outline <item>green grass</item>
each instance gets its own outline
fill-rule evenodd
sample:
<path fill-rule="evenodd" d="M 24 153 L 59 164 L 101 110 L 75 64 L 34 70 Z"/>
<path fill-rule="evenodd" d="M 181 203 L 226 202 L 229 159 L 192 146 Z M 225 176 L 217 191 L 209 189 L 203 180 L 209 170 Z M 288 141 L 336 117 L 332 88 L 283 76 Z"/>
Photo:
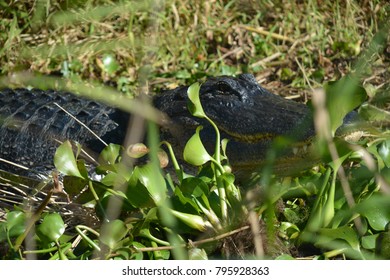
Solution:
<path fill-rule="evenodd" d="M 72 170 L 64 169 L 57 163 L 58 169 L 69 176 L 72 184 L 90 184 L 89 198 L 94 201 L 103 221 L 108 216 L 107 197 L 122 197 L 124 205 L 120 217 L 96 230 L 82 224 L 76 226 L 72 235 L 63 234 L 64 225 L 61 216 L 41 214 L 31 217 L 21 212 L 11 212 L 0 228 L 0 237 L 3 242 L 9 234 L 7 258 L 23 259 L 27 257 L 85 259 L 95 258 L 122 259 L 213 258 L 217 257 L 300 258 L 322 259 L 343 258 L 362 259 L 389 258 L 387 225 L 390 220 L 388 188 L 390 161 L 388 157 L 389 138 L 386 128 L 389 122 L 387 115 L 389 90 L 389 42 L 385 43 L 384 51 L 376 52 L 374 36 L 390 16 L 386 1 L 366 1 L 363 6 L 355 1 L 257 1 L 251 0 L 211 1 L 122 1 L 0 1 L 0 58 L 1 86 L 29 86 L 69 88 L 87 95 L 90 84 L 98 88 L 96 98 L 134 113 L 138 106 L 124 105 L 126 99 L 108 100 L 104 94 L 109 86 L 131 98 L 141 91 L 156 94 L 162 89 L 204 80 L 207 76 L 232 75 L 248 72 L 253 73 L 263 86 L 281 95 L 303 102 L 310 100 L 313 88 L 321 87 L 329 81 L 343 81 L 342 77 L 358 69 L 357 75 L 363 86 L 363 94 L 368 94 L 369 103 L 358 102 L 360 113 L 375 125 L 351 146 L 336 146 L 336 151 L 344 160 L 342 165 L 334 155 L 325 163 L 296 177 L 279 178 L 263 171 L 257 183 L 261 186 L 244 193 L 240 199 L 234 180 L 220 169 L 206 178 L 201 174 L 185 179 L 181 177 L 183 170 L 177 168 L 179 183 L 172 182 L 168 174 L 157 175 L 157 160 L 153 155 L 151 165 L 137 167 L 131 175 L 121 167 L 118 147 L 112 145 L 102 154 L 106 161 L 116 164 L 101 167 L 114 171 L 99 184 L 84 176 L 81 167 L 74 164 Z M 332 128 L 356 99 L 338 99 L 339 93 L 349 88 L 327 86 L 327 92 L 331 97 L 327 104 Z M 25 220 L 41 221 L 37 228 L 38 249 L 21 247 Z M 129 197 L 116 182 L 125 182 L 133 191 L 137 190 L 140 198 Z M 166 201 L 158 198 L 165 195 L 154 187 L 165 181 L 170 192 Z M 333 140 L 324 136 L 322 146 L 332 154 Z M 76 163 L 70 150 L 61 151 L 70 162 Z M 155 121 L 157 114 L 150 108 L 144 115 Z M 262 231 L 260 237 L 251 236 L 251 231 L 258 226 Z M 157 150 L 158 142 L 149 143 L 152 150 Z M 339 110 L 333 110 L 339 103 L 347 105 Z M 243 217 L 249 216 L 248 222 L 237 223 Z M 70 245 L 76 238 L 79 242 L 75 248 Z M 46 79 L 45 75 L 54 75 L 53 79 Z M 215 153 L 223 158 L 223 151 Z"/>

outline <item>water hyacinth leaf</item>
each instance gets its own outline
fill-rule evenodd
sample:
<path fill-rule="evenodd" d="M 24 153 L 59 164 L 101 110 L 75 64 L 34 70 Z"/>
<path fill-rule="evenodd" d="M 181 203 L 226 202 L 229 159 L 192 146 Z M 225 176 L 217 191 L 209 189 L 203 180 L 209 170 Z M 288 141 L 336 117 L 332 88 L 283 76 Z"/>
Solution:
<path fill-rule="evenodd" d="M 152 234 L 150 228 L 148 227 L 149 228 L 143 227 L 139 232 L 139 236 L 145 237 L 158 244 L 165 246 L 169 246 L 170 244 L 170 243 L 166 241 L 159 238 L 158 238 Z M 148 225 L 149 227 L 149 224 Z"/>
<path fill-rule="evenodd" d="M 88 178 L 88 170 L 85 163 L 85 160 L 81 159 L 76 161 L 77 165 L 77 167 L 80 173 L 83 178 Z"/>
<path fill-rule="evenodd" d="M 7 212 L 7 217 L 6 228 L 10 237 L 13 237 L 21 235 L 25 230 L 26 215 L 24 212 L 20 211 L 12 211 L 8 213 Z"/>
<path fill-rule="evenodd" d="M 379 235 L 380 234 L 376 234 L 372 235 L 364 236 L 362 238 L 362 247 L 366 249 L 371 249 L 369 250 L 375 249 L 376 245 L 376 241 Z"/>
<path fill-rule="evenodd" d="M 211 160 L 211 157 L 205 148 L 201 140 L 200 135 L 200 131 L 202 128 L 201 126 L 197 127 L 197 128 L 195 133 L 187 142 L 183 152 L 183 157 L 185 161 L 195 166 L 200 166 Z"/>
<path fill-rule="evenodd" d="M 390 167 L 390 140 L 387 140 L 383 142 L 378 146 L 378 153 L 383 161 L 385 163 L 386 167 Z"/>
<path fill-rule="evenodd" d="M 143 260 L 143 257 L 144 255 L 142 251 L 137 251 L 133 253 L 132 252 L 131 259 L 134 260 Z M 136 249 L 136 250 L 138 249 L 145 248 L 145 246 L 143 244 L 136 241 L 133 241 L 130 245 Z"/>
<path fill-rule="evenodd" d="M 88 190 L 85 190 L 86 183 L 87 184 L 88 184 L 87 180 L 83 178 L 71 176 L 64 176 L 63 181 L 64 189 L 71 199 L 75 202 L 82 204 L 87 203 L 91 201 L 94 201 L 94 197 L 92 193 Z M 97 190 L 98 195 L 102 194 L 103 189 L 99 188 Z"/>
<path fill-rule="evenodd" d="M 288 222 L 282 222 L 280 228 L 281 231 L 285 234 L 291 239 L 298 238 L 300 231 L 300 230 L 295 224 Z"/>
<path fill-rule="evenodd" d="M 190 196 L 198 197 L 204 194 L 208 194 L 209 189 L 207 185 L 204 181 L 199 178 L 195 177 L 189 177 L 184 179 L 179 187 L 182 193 L 187 197 L 192 197 Z"/>
<path fill-rule="evenodd" d="M 209 227 L 211 227 L 211 225 L 204 220 L 201 216 L 197 215 L 190 214 L 177 211 L 170 209 L 171 213 L 177 218 L 185 224 L 192 228 L 200 231 L 204 231 Z"/>
<path fill-rule="evenodd" d="M 134 169 L 133 177 L 137 178 L 147 189 L 150 195 L 153 199 L 156 205 L 160 205 L 167 197 L 167 187 L 164 178 L 160 172 L 156 172 L 156 169 L 154 168 L 153 163 L 149 163 L 145 165 L 137 167 L 138 168 Z"/>
<path fill-rule="evenodd" d="M 143 166 L 139 166 L 135 167 L 132 175 L 128 183 L 127 196 L 132 205 L 136 207 L 150 207 L 161 204 L 166 198 L 167 194 L 167 187 L 164 179 L 159 172 L 155 172 L 155 168 L 153 166 L 151 162 Z"/>
<path fill-rule="evenodd" d="M 159 251 L 154 251 L 154 259 L 157 260 L 168 260 L 170 257 L 170 251 L 168 250 L 157 250 Z M 153 245 L 153 242 L 152 243 Z"/>
<path fill-rule="evenodd" d="M 184 196 L 180 189 L 181 188 L 175 188 L 175 190 L 174 192 L 175 196 L 172 201 L 176 210 L 189 213 L 190 212 L 194 213 L 195 212 L 199 213 L 201 211 L 200 210 L 198 206 L 190 197 Z"/>
<path fill-rule="evenodd" d="M 205 118 L 206 116 L 200 101 L 199 94 L 200 88 L 200 84 L 198 83 L 194 83 L 189 87 L 187 92 L 189 98 L 188 109 L 193 116 L 201 118 Z"/>
<path fill-rule="evenodd" d="M 208 260 L 208 257 L 206 251 L 204 249 L 196 248 L 191 248 L 188 252 L 188 256 L 189 260 Z"/>
<path fill-rule="evenodd" d="M 374 194 L 370 197 L 357 205 L 355 210 L 361 215 L 366 218 L 369 224 L 374 230 L 378 231 L 382 231 L 386 229 L 386 225 L 390 222 L 390 207 L 389 209 L 390 202 L 390 198 L 387 196 L 378 194 Z"/>
<path fill-rule="evenodd" d="M 358 236 L 356 232 L 351 228 L 347 226 L 332 229 L 328 228 L 324 228 L 319 230 L 319 235 L 316 244 L 317 246 L 324 247 L 326 248 L 329 243 L 336 240 L 342 240 L 346 242 L 351 248 L 356 250 L 360 250 L 360 248 Z"/>
<path fill-rule="evenodd" d="M 58 170 L 65 175 L 74 176 L 78 177 L 83 178 L 83 177 L 78 169 L 78 166 L 73 152 L 71 143 L 67 140 L 57 148 L 57 149 L 54 156 L 54 164 L 57 169 Z"/>
<path fill-rule="evenodd" d="M 155 206 L 154 200 L 153 199 L 149 191 L 143 183 L 139 180 L 138 173 L 137 169 L 141 167 L 136 167 L 133 174 L 128 182 L 128 188 L 127 186 L 126 196 L 128 200 L 134 207 L 139 208 L 151 207 Z"/>
<path fill-rule="evenodd" d="M 56 213 L 51 213 L 53 214 L 47 214 L 44 218 L 42 222 L 37 228 L 37 234 L 40 238 L 40 239 L 49 243 L 52 242 L 56 241 L 61 237 L 65 230 L 65 225 L 62 218 L 60 214 Z"/>
<path fill-rule="evenodd" d="M 222 138 L 221 145 L 221 149 L 222 153 L 221 158 L 222 160 L 226 160 L 227 158 L 226 152 L 227 148 L 227 145 L 229 141 L 229 139 L 225 139 L 227 138 L 223 139 Z"/>
<path fill-rule="evenodd" d="M 367 96 L 365 89 L 359 85 L 357 80 L 350 76 L 346 76 L 335 82 L 330 82 L 325 86 L 326 94 L 326 105 L 329 113 L 331 124 L 332 133 L 334 134 L 337 128 L 341 126 L 346 115 L 364 102 Z"/>
<path fill-rule="evenodd" d="M 235 178 L 233 174 L 229 173 L 225 173 L 221 175 L 221 179 L 222 179 L 225 186 L 226 192 L 227 197 L 229 202 L 233 208 L 234 210 L 235 208 L 236 213 L 239 213 L 239 210 L 242 209 L 242 198 L 240 190 L 234 184 L 234 182 Z"/>
<path fill-rule="evenodd" d="M 109 222 L 105 224 L 104 225 L 102 229 L 102 234 L 100 238 L 101 242 L 107 245 L 109 248 L 114 249 L 117 245 L 119 241 L 123 239 L 126 235 L 128 231 L 127 227 L 126 226 L 123 221 L 117 219 Z"/>
<path fill-rule="evenodd" d="M 363 118 L 367 120 L 372 121 L 382 122 L 389 123 L 390 121 L 390 112 L 386 110 L 377 107 L 371 104 L 365 103 L 360 106 L 359 111 L 359 115 Z"/>
<path fill-rule="evenodd" d="M 113 164 L 117 162 L 117 160 L 120 156 L 120 155 L 122 148 L 120 145 L 114 144 L 109 144 L 108 146 L 103 149 L 99 156 L 98 161 L 101 164 Z"/>
<path fill-rule="evenodd" d="M 205 201 L 204 206 L 198 199 L 194 197 L 193 199 L 197 204 L 197 205 L 199 208 L 204 214 L 208 219 L 215 229 L 220 230 L 222 229 L 221 224 L 220 218 L 217 215 L 212 209 L 210 206 L 209 202 L 205 195 L 204 194 L 201 198 L 203 201 L 204 203 Z"/>
<path fill-rule="evenodd" d="M 368 222 L 373 229 L 380 231 L 380 230 L 384 230 L 387 224 L 390 220 L 390 210 L 385 208 L 379 207 L 376 205 L 372 205 L 372 207 L 366 209 L 366 211 L 361 215 L 363 215 L 367 218 Z"/>
<path fill-rule="evenodd" d="M 123 177 L 122 174 L 119 174 L 114 172 L 110 172 L 102 178 L 101 183 L 102 183 L 107 186 L 118 186 L 126 183 L 126 178 Z"/>

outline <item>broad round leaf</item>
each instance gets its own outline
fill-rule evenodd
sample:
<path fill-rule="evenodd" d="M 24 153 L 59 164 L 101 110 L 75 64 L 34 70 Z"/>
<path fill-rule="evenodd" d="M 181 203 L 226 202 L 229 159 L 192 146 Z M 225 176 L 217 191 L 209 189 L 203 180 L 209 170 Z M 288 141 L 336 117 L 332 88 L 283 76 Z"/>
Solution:
<path fill-rule="evenodd" d="M 188 89 L 188 91 L 187 91 L 190 102 L 189 101 L 188 108 L 189 110 L 192 115 L 200 118 L 204 118 L 206 115 L 203 109 L 199 98 L 200 84 L 198 83 L 193 83 Z"/>
<path fill-rule="evenodd" d="M 179 187 L 183 194 L 187 197 L 191 197 L 193 196 L 198 197 L 204 194 L 208 195 L 209 189 L 207 185 L 204 181 L 199 178 L 195 177 L 189 177 L 184 179 Z"/>
<path fill-rule="evenodd" d="M 200 131 L 202 128 L 201 126 L 197 127 L 197 128 L 195 133 L 187 142 L 183 152 L 183 156 L 184 160 L 191 164 L 195 166 L 200 166 L 204 164 L 209 161 L 210 161 L 211 157 L 205 148 L 201 140 L 200 135 Z"/>
<path fill-rule="evenodd" d="M 66 175 L 79 177 L 84 178 L 81 174 L 78 169 L 77 163 L 73 152 L 71 143 L 68 141 L 66 141 L 58 147 L 54 156 L 54 164 L 57 169 L 62 173 Z"/>
<path fill-rule="evenodd" d="M 12 211 L 8 213 L 7 214 L 7 219 L 6 226 L 8 233 L 10 237 L 18 236 L 23 233 L 25 229 L 26 215 L 26 214 L 20 211 Z"/>
<path fill-rule="evenodd" d="M 45 241 L 49 243 L 55 241 L 56 241 L 61 237 L 65 230 L 65 225 L 60 214 L 56 213 L 51 213 L 53 214 L 47 214 L 44 218 L 42 222 L 37 228 L 37 233 L 41 240 Z"/>
<path fill-rule="evenodd" d="M 327 247 L 331 241 L 338 240 L 343 240 L 348 243 L 350 247 L 356 250 L 359 250 L 360 244 L 359 246 L 359 241 L 357 233 L 351 228 L 347 226 L 342 226 L 344 227 L 334 228 L 335 229 L 328 228 L 324 228 L 319 230 L 319 235 L 317 240 L 316 245 L 323 247 Z"/>
<path fill-rule="evenodd" d="M 100 239 L 102 243 L 106 244 L 109 248 L 113 249 L 117 246 L 118 242 L 122 240 L 126 235 L 128 231 L 128 230 L 125 224 L 120 220 L 114 220 L 104 225 L 102 229 L 102 234 Z"/>
<path fill-rule="evenodd" d="M 372 207 L 366 210 L 363 215 L 367 218 L 368 222 L 372 228 L 379 231 L 384 230 L 387 224 L 390 220 L 390 213 L 389 209 L 382 208 L 375 205 L 372 205 Z"/>
<path fill-rule="evenodd" d="M 156 205 L 160 205 L 162 201 L 166 199 L 167 194 L 167 190 L 165 181 L 158 168 L 156 169 L 153 163 L 149 163 L 143 166 L 139 166 L 135 168 L 132 176 L 132 180 L 136 179 L 144 186 L 145 186 Z"/>
<path fill-rule="evenodd" d="M 383 196 L 379 194 L 374 194 L 369 198 L 360 203 L 356 207 L 356 211 L 366 218 L 369 224 L 374 230 L 378 231 L 382 231 L 386 229 L 386 225 L 390 222 L 390 210 L 389 206 L 390 204 L 390 200 L 388 196 Z"/>
<path fill-rule="evenodd" d="M 346 76 L 335 82 L 329 82 L 325 87 L 327 99 L 326 100 L 326 106 L 328 110 L 330 117 L 332 132 L 333 133 L 342 125 L 344 117 L 355 108 L 363 103 L 367 96 L 365 89 L 359 85 L 357 80 L 350 76 Z"/>
<path fill-rule="evenodd" d="M 120 153 L 122 148 L 120 145 L 114 144 L 109 144 L 108 146 L 103 149 L 99 156 L 99 158 L 98 160 L 100 164 L 112 164 L 116 163 L 117 159 L 120 157 Z"/>

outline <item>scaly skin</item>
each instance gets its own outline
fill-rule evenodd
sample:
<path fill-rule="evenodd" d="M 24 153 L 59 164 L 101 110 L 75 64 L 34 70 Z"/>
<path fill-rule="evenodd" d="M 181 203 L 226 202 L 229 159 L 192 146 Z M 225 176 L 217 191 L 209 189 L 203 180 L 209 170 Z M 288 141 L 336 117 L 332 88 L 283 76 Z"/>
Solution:
<path fill-rule="evenodd" d="M 280 150 L 281 158 L 275 167 L 281 174 L 291 168 L 297 167 L 295 163 L 310 163 L 304 160 L 310 152 L 306 145 L 310 143 L 315 134 L 311 112 L 306 105 L 285 99 L 269 92 L 260 86 L 251 74 L 243 74 L 236 78 L 230 77 L 224 77 L 210 78 L 201 86 L 200 93 L 201 102 L 205 112 L 217 125 L 221 133 L 221 139 L 226 138 L 230 140 L 227 146 L 227 155 L 234 172 L 245 176 L 259 168 L 263 163 L 270 147 L 276 137 L 285 137 L 290 139 L 293 144 L 289 145 L 286 150 Z M 197 125 L 202 125 L 201 137 L 207 149 L 212 153 L 215 145 L 215 131 L 207 121 L 191 116 L 187 109 L 187 87 L 180 87 L 159 96 L 154 101 L 156 107 L 167 114 L 171 120 L 171 130 L 162 130 L 162 137 L 174 143 L 174 147 L 181 147 L 177 150 L 182 151 L 186 142 L 193 134 Z"/>
<path fill-rule="evenodd" d="M 0 158 L 25 166 L 33 170 L 46 172 L 53 168 L 53 156 L 59 141 L 69 139 L 78 141 L 88 149 L 98 153 L 104 147 L 89 131 L 61 109 L 57 104 L 64 108 L 75 117 L 85 124 L 106 142 L 122 144 L 127 128 L 128 115 L 116 109 L 63 92 L 20 89 L 12 90 L 6 89 L 0 91 Z M 237 77 L 224 77 L 210 78 L 201 86 L 200 97 L 205 112 L 217 125 L 221 132 L 221 139 L 226 138 L 230 140 L 227 147 L 227 154 L 234 171 L 253 171 L 263 162 L 271 144 L 276 137 L 287 136 L 297 141 L 303 148 L 305 142 L 309 142 L 314 135 L 310 110 L 304 105 L 275 95 L 260 87 L 252 75 L 245 74 Z M 215 134 L 213 128 L 204 120 L 191 116 L 187 109 L 187 87 L 180 87 L 173 90 L 165 92 L 155 97 L 153 103 L 160 110 L 168 115 L 170 122 L 167 126 L 161 129 L 161 138 L 172 143 L 176 153 L 180 156 L 186 142 L 193 134 L 198 125 L 204 125 L 201 135 L 207 149 L 212 153 L 215 142 Z M 0 161 L 0 169 L 20 174 L 22 170 Z M 282 154 L 287 163 L 294 157 L 293 148 Z M 301 148 L 298 158 L 306 156 Z"/>

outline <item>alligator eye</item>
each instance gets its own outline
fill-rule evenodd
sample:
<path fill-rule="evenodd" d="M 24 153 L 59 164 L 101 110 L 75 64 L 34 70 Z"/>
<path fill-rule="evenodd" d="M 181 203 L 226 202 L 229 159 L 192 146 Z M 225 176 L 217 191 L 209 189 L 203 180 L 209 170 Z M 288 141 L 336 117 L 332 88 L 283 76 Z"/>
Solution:
<path fill-rule="evenodd" d="M 227 95 L 231 94 L 232 89 L 230 85 L 228 83 L 221 81 L 220 80 L 217 84 L 217 92 L 220 94 Z"/>

